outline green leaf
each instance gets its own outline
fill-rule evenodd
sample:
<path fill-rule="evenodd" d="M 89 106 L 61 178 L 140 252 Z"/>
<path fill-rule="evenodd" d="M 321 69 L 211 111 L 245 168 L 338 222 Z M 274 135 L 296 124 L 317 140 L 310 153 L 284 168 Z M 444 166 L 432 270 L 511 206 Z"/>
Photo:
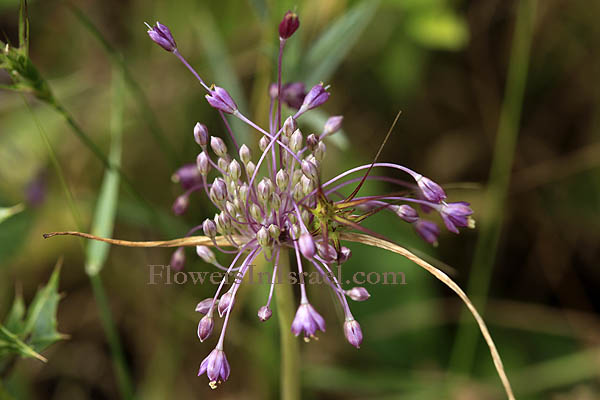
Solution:
<path fill-rule="evenodd" d="M 57 264 L 47 285 L 39 290 L 29 308 L 25 322 L 23 331 L 20 337 L 28 337 L 27 342 L 31 347 L 37 351 L 42 351 L 54 343 L 65 338 L 65 335 L 61 334 L 57 331 L 57 321 L 56 316 L 58 304 L 60 297 L 58 290 L 59 277 L 62 261 L 59 261 Z"/>
<path fill-rule="evenodd" d="M 4 324 L 8 330 L 18 335 L 22 334 L 24 327 L 24 319 L 26 310 L 21 291 L 17 289 L 15 296 L 12 306 L 6 318 L 5 319 Z"/>
<path fill-rule="evenodd" d="M 433 10 L 430 12 L 421 13 L 408 20 L 406 27 L 408 35 L 421 45 L 430 48 L 449 50 L 457 50 L 463 48 L 469 40 L 469 33 L 465 19 L 449 10 Z"/>
<path fill-rule="evenodd" d="M 91 233 L 98 236 L 107 237 L 112 236 L 118 201 L 120 179 L 118 173 L 113 169 L 106 169 L 93 219 Z M 117 68 L 113 68 L 114 79 L 113 96 L 111 116 L 111 145 L 109 159 L 112 165 L 120 167 L 122 150 L 121 142 L 123 127 L 124 101 L 124 84 L 121 73 Z M 86 251 L 85 271 L 90 276 L 98 274 L 101 270 L 108 256 L 110 245 L 99 241 L 89 241 Z"/>
<path fill-rule="evenodd" d="M 374 15 L 379 3 L 377 0 L 359 3 L 334 22 L 327 31 L 323 33 L 309 50 L 305 59 L 303 81 L 308 84 L 314 84 L 318 82 L 327 80 L 339 65 L 359 38 L 361 34 L 368 24 Z"/>
<path fill-rule="evenodd" d="M 0 207 L 0 223 L 1 223 L 12 216 L 17 214 L 23 211 L 25 208 L 23 204 L 17 204 L 17 205 L 10 207 Z"/>
<path fill-rule="evenodd" d="M 46 363 L 47 359 L 42 356 L 38 353 L 30 346 L 25 343 L 17 336 L 8 330 L 7 328 L 0 324 L 0 357 L 10 354 L 17 354 L 26 357 L 30 357 L 35 358 Z"/>

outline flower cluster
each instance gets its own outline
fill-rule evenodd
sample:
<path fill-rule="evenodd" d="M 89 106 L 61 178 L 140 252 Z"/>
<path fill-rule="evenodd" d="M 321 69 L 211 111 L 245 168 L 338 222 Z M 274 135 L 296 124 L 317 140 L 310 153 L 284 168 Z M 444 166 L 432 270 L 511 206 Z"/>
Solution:
<path fill-rule="evenodd" d="M 221 114 L 234 149 L 230 149 L 222 138 L 210 134 L 205 124 L 197 123 L 192 132 L 200 151 L 194 164 L 184 165 L 172 176 L 186 191 L 174 201 L 173 210 L 178 215 L 185 212 L 192 192 L 203 191 L 219 212 L 190 231 L 189 235 L 200 230 L 212 240 L 214 248 L 222 253 L 233 254 L 233 261 L 227 266 L 220 265 L 210 247 L 197 245 L 196 252 L 204 261 L 230 273 L 235 271 L 242 278 L 259 254 L 273 261 L 273 280 L 266 303 L 258 311 L 259 320 L 266 321 L 272 316 L 271 305 L 280 258 L 294 252 L 299 277 L 306 266 L 314 267 L 323 277 L 339 301 L 345 316 L 343 331 L 348 342 L 358 348 L 363 340 L 361 327 L 351 313 L 348 300 L 363 301 L 371 296 L 364 287 L 343 288 L 332 272 L 333 268 L 351 258 L 351 250 L 340 243 L 339 232 L 350 229 L 366 231 L 359 223 L 370 215 L 382 210 L 393 212 L 403 221 L 410 223 L 423 239 L 434 245 L 440 232 L 436 224 L 422 218 L 411 204 L 420 206 L 424 213 L 438 212 L 449 230 L 458 233 L 458 227 L 473 227 L 472 212 L 467 203 L 447 203 L 445 191 L 430 179 L 401 165 L 376 162 L 351 169 L 325 182 L 321 180 L 321 166 L 328 150 L 324 140 L 341 128 L 342 116 L 328 118 L 320 134 L 305 134 L 298 126 L 298 120 L 305 113 L 325 103 L 329 97 L 328 87 L 319 82 L 306 93 L 304 84 L 297 82 L 281 85 L 281 61 L 285 43 L 299 27 L 297 14 L 287 12 L 279 26 L 280 54 L 278 66 L 278 80 L 268 89 L 271 100 L 268 129 L 261 127 L 243 115 L 225 88 L 213 85 L 209 87 L 181 55 L 168 28 L 158 23 L 148 31 L 150 38 L 164 49 L 176 55 L 198 80 L 206 91 L 206 101 Z M 195 311 L 204 314 L 198 325 L 198 338 L 203 342 L 213 333 L 215 313 L 225 319 L 216 348 L 201 362 L 199 375 L 206 373 L 213 388 L 220 382 L 227 380 L 230 370 L 224 351 L 224 338 L 229 318 L 242 280 L 238 279 L 227 289 L 225 277 L 212 297 L 201 301 Z M 300 302 L 290 330 L 307 341 L 326 328 L 325 320 L 310 303 L 304 282 L 300 279 Z M 390 181 L 408 190 L 413 195 L 356 197 L 357 190 L 349 197 L 341 196 L 340 190 L 367 179 Z M 224 114 L 229 114 L 251 126 L 259 135 L 260 154 L 254 158 L 248 145 L 238 145 Z M 388 168 L 402 171 L 413 179 L 409 182 L 368 174 L 372 168 Z M 185 261 L 184 248 L 178 248 L 172 256 L 171 266 L 182 269 Z M 284 120 L 281 116 L 282 102 L 296 111 Z M 363 178 L 350 176 L 361 171 L 367 171 Z"/>

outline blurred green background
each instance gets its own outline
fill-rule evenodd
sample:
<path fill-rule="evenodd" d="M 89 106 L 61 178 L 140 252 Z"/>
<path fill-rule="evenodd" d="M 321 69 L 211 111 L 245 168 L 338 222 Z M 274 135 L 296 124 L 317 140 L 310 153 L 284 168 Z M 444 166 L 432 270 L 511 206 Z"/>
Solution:
<path fill-rule="evenodd" d="M 285 11 L 296 8 L 302 24 L 286 50 L 283 82 L 330 83 L 332 95 L 319 114 L 302 122 L 305 133 L 317 129 L 319 118 L 343 113 L 345 133 L 329 141 L 325 176 L 370 161 L 399 108 L 404 112 L 380 159 L 409 166 L 446 185 L 451 201 L 471 201 L 479 228 L 456 235 L 444 232 L 436 249 L 420 242 L 410 228 L 383 215 L 366 224 L 400 243 L 443 261 L 446 270 L 476 302 L 488 323 L 519 399 L 600 399 L 600 269 L 600 173 L 600 52 L 600 3 L 579 1 L 344 0 L 268 1 L 77 1 L 74 8 L 64 1 L 30 1 L 30 57 L 60 101 L 103 152 L 118 157 L 118 133 L 122 131 L 122 170 L 144 202 L 122 184 L 116 206 L 113 237 L 138 241 L 177 238 L 215 212 L 203 196 L 196 196 L 184 217 L 173 217 L 170 206 L 182 190 L 170 179 L 177 166 L 194 161 L 198 150 L 191 133 L 196 120 L 207 124 L 212 135 L 226 136 L 217 114 L 206 103 L 200 86 L 177 60 L 148 40 L 143 22 L 159 20 L 171 28 L 180 50 L 207 80 L 229 89 L 242 110 L 265 126 L 268 106 L 267 87 L 275 78 L 278 22 Z M 127 397 L 127 381 L 110 355 L 115 343 L 104 331 L 97 280 L 87 278 L 85 244 L 74 238 L 41 239 L 45 231 L 91 229 L 98 204 L 110 204 L 110 195 L 101 197 L 105 168 L 55 109 L 30 96 L 0 90 L 0 207 L 24 203 L 27 209 L 0 223 L 0 320 L 7 314 L 17 292 L 29 305 L 39 287 L 47 282 L 58 259 L 64 257 L 59 288 L 64 297 L 58 307 L 58 330 L 71 336 L 42 352 L 49 361 L 19 360 L 3 372 L 6 399 L 114 399 Z M 326 288 L 310 288 L 312 300 L 329 325 L 319 341 L 301 345 L 303 399 L 505 399 L 486 346 L 455 295 L 415 265 L 386 252 L 357 245 L 346 269 L 405 272 L 407 286 L 371 285 L 369 301 L 351 305 L 366 337 L 359 351 L 345 343 L 341 319 Z M 168 264 L 172 250 L 112 248 L 99 274 L 123 349 L 123 363 L 130 369 L 130 383 L 138 399 L 197 398 L 276 399 L 279 392 L 279 337 L 276 318 L 261 324 L 255 316 L 269 288 L 250 284 L 242 289 L 225 343 L 232 371 L 229 381 L 214 392 L 195 372 L 217 338 L 201 344 L 196 337 L 196 302 L 214 293 L 213 285 L 147 285 L 149 264 Z M 11 44 L 18 44 L 18 0 L 0 0 L 0 32 Z M 213 270 L 188 250 L 186 270 Z M 236 124 L 237 136 L 257 147 L 254 133 Z M 63 185 L 43 137 L 48 139 L 64 177 Z M 94 25 L 115 53 L 109 53 L 85 21 Z M 379 183 L 367 187 L 371 194 L 394 190 Z M 0 84 L 11 84 L 8 75 L 0 70 Z M 73 194 L 71 207 L 64 187 Z"/>

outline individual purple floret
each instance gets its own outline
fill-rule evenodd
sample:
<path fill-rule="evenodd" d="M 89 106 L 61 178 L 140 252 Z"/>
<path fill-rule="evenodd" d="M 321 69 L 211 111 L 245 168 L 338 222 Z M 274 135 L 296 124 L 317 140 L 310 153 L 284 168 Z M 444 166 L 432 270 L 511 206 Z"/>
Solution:
<path fill-rule="evenodd" d="M 226 113 L 233 114 L 237 109 L 237 105 L 226 90 L 222 88 L 217 86 L 210 93 L 205 96 L 209 104 L 213 107 Z"/>
<path fill-rule="evenodd" d="M 303 333 L 306 341 L 307 341 L 314 337 L 317 330 L 325 331 L 325 321 L 321 315 L 308 303 L 303 303 L 298 308 L 294 319 L 292 323 L 291 330 L 294 335 L 297 336 Z"/>
<path fill-rule="evenodd" d="M 346 338 L 350 344 L 357 348 L 359 348 L 363 340 L 363 336 L 361 328 L 359 323 L 355 319 L 345 320 L 344 327 L 344 333 Z"/>
<path fill-rule="evenodd" d="M 327 101 L 330 95 L 327 91 L 323 84 L 324 83 L 319 83 L 311 88 L 311 89 L 305 97 L 301 106 L 298 113 L 301 114 L 305 112 L 314 108 L 318 107 Z"/>
<path fill-rule="evenodd" d="M 198 374 L 200 376 L 206 373 L 210 381 L 209 384 L 212 389 L 216 389 L 217 385 L 218 384 L 227 380 L 230 374 L 230 367 L 225 354 L 223 350 L 216 347 L 202 362 Z"/>
<path fill-rule="evenodd" d="M 289 11 L 287 11 L 279 25 L 279 35 L 281 39 L 285 40 L 292 36 L 299 27 L 300 23 L 299 19 L 296 13 Z"/>
<path fill-rule="evenodd" d="M 437 241 L 440 231 L 437 225 L 433 222 L 421 219 L 418 219 L 413 225 L 416 231 L 422 239 L 431 244 L 437 245 L 438 241 Z"/>
<path fill-rule="evenodd" d="M 175 41 L 168 27 L 158 22 L 156 22 L 155 26 L 151 27 L 151 26 L 147 24 L 149 30 L 147 31 L 150 38 L 164 49 L 167 51 L 172 52 L 176 50 L 177 46 Z"/>
<path fill-rule="evenodd" d="M 458 227 L 465 227 L 474 228 L 474 220 L 470 217 L 473 213 L 472 209 L 469 207 L 469 203 L 465 202 L 457 202 L 453 203 L 444 203 L 441 208 L 440 213 L 445 224 L 448 230 L 455 233 L 459 233 Z"/>

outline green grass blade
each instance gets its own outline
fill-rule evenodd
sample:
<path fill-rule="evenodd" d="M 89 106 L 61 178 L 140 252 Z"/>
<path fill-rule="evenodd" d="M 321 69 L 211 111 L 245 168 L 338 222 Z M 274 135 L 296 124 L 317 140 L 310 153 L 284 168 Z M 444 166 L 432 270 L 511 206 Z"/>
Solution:
<path fill-rule="evenodd" d="M 0 207 L 0 223 L 1 223 L 7 219 L 23 211 L 25 208 L 23 204 L 19 204 L 9 207 Z"/>
<path fill-rule="evenodd" d="M 379 3 L 378 1 L 374 1 L 361 2 L 356 5 L 345 14 L 337 19 L 317 40 L 307 53 L 303 69 L 302 81 L 310 85 L 322 81 L 328 80 L 359 38 L 361 34 L 368 24 L 374 15 Z"/>

